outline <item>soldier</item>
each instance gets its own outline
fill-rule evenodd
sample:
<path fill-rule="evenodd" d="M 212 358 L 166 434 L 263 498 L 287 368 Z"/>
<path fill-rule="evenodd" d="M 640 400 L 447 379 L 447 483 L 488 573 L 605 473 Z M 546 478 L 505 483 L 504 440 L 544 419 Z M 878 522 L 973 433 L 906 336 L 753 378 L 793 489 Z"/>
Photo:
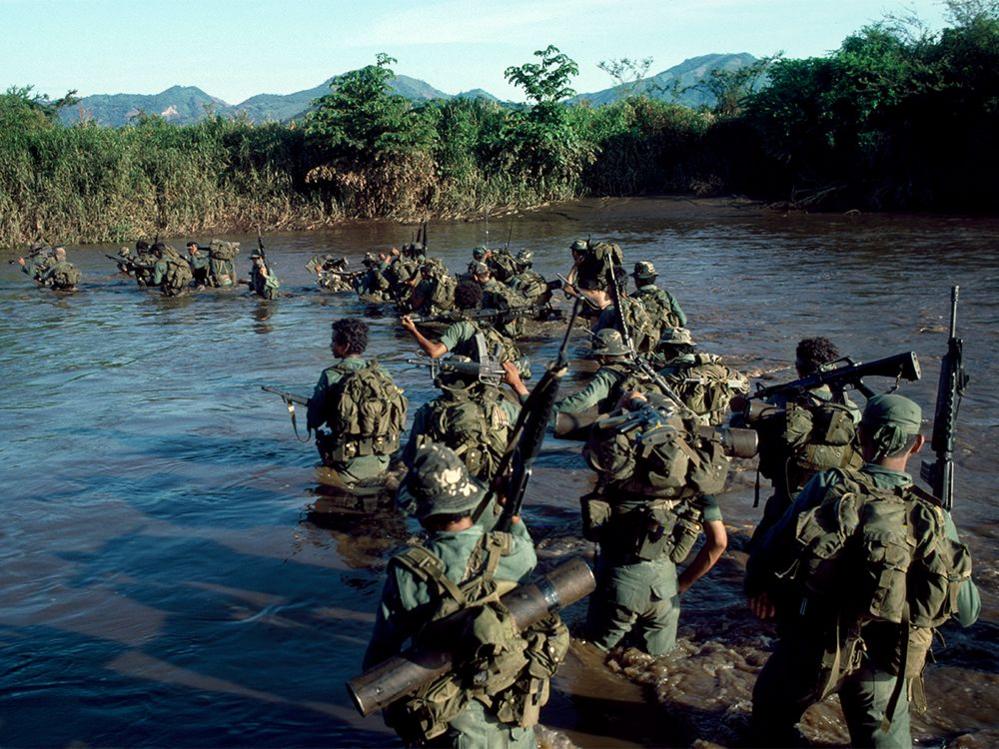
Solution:
<path fill-rule="evenodd" d="M 279 280 L 267 264 L 265 256 L 259 252 L 254 252 L 250 257 L 252 263 L 249 278 L 247 283 L 253 293 L 266 300 L 272 300 L 278 297 Z"/>
<path fill-rule="evenodd" d="M 511 277 L 507 283 L 510 288 L 524 297 L 525 303 L 534 306 L 538 306 L 546 304 L 550 301 L 551 293 L 543 276 L 532 269 L 533 259 L 533 253 L 529 250 L 525 249 L 518 252 L 516 259 L 516 274 Z"/>
<path fill-rule="evenodd" d="M 457 283 L 455 279 L 441 261 L 431 258 L 427 258 L 420 268 L 419 282 L 413 287 L 412 293 L 405 304 L 404 311 L 408 313 L 414 313 L 426 316 L 436 316 L 454 309 L 454 295 Z"/>
<path fill-rule="evenodd" d="M 636 353 L 649 353 L 654 347 L 658 339 L 658 327 L 650 318 L 643 305 L 627 296 L 623 296 L 621 300 L 624 316 L 624 321 L 628 327 Z M 605 328 L 622 329 L 622 323 L 608 289 L 604 288 L 581 289 L 580 293 L 587 299 L 592 306 L 599 310 L 599 314 L 591 329 L 594 334 Z"/>
<path fill-rule="evenodd" d="M 19 257 L 17 260 L 22 272 L 29 276 L 36 282 L 40 283 L 42 277 L 56 262 L 53 250 L 43 243 L 35 243 L 29 250 L 27 257 Z"/>
<path fill-rule="evenodd" d="M 177 296 L 185 294 L 193 278 L 190 264 L 174 250 L 166 247 L 161 243 L 156 243 L 153 248 L 156 261 L 153 266 L 150 286 L 158 286 L 164 296 Z"/>
<path fill-rule="evenodd" d="M 705 450 L 689 423 L 676 418 L 670 409 L 656 410 L 647 405 L 641 393 L 632 393 L 621 416 L 629 426 L 603 428 L 597 421 L 583 455 L 597 472 L 598 482 L 594 492 L 582 498 L 584 536 L 598 544 L 596 572 L 599 587 L 591 598 L 587 624 L 588 639 L 605 652 L 620 644 L 632 644 L 653 656 L 663 655 L 675 648 L 681 595 L 712 568 L 727 547 L 727 536 L 720 509 L 712 494 L 723 488 L 728 462 L 719 452 Z M 681 575 L 676 566 L 685 560 L 703 530 L 705 543 Z M 644 412 L 633 425 L 627 419 L 631 410 Z"/>
<path fill-rule="evenodd" d="M 80 279 L 80 273 L 78 269 L 67 261 L 65 247 L 57 246 L 53 253 L 54 262 L 45 270 L 37 280 L 41 285 L 50 287 L 54 290 L 65 291 L 74 291 Z"/>
<path fill-rule="evenodd" d="M 856 424 L 860 418 L 860 411 L 842 389 L 832 390 L 827 384 L 804 392 L 777 394 L 768 400 L 774 408 L 764 409 L 760 415 L 737 414 L 733 424 L 750 426 L 758 431 L 760 446 L 758 471 L 772 482 L 772 493 L 765 506 L 764 516 L 754 533 L 751 547 L 787 509 L 796 493 L 818 472 L 832 468 L 860 468 L 862 461 L 856 441 Z M 827 337 L 805 338 L 797 344 L 795 368 L 799 378 L 808 376 L 841 357 L 836 347 Z M 733 407 L 739 410 L 739 399 L 733 399 Z"/>
<path fill-rule="evenodd" d="M 663 367 L 659 372 L 667 384 L 704 425 L 720 426 L 728 420 L 731 402 L 735 397 L 748 395 L 750 386 L 749 379 L 741 373 L 723 364 L 720 356 L 696 351 L 696 345 L 686 328 L 667 327 L 657 349 L 657 363 Z"/>
<path fill-rule="evenodd" d="M 420 449 L 400 491 L 415 507 L 415 514 L 430 537 L 422 544 L 391 558 L 372 636 L 363 661 L 367 669 L 400 652 L 407 640 L 417 639 L 425 625 L 437 616 L 468 607 L 527 580 L 536 565 L 535 547 L 522 520 L 516 518 L 509 533 L 489 532 L 473 521 L 471 515 L 483 498 L 483 489 L 469 478 L 462 462 L 447 448 L 433 444 Z M 454 672 L 387 708 L 385 718 L 407 744 L 464 747 L 504 747 L 510 749 L 533 749 L 536 745 L 533 727 L 548 694 L 548 683 L 568 649 L 568 632 L 555 616 L 531 628 L 529 637 L 507 631 L 500 638 L 514 638 L 520 646 L 508 648 L 495 644 L 482 651 L 486 660 L 475 681 Z M 526 644 L 525 658 L 506 664 L 490 659 L 493 652 L 515 652 Z M 513 679 L 504 677 L 513 669 L 520 675 Z"/>
<path fill-rule="evenodd" d="M 137 240 L 136 244 L 134 257 L 132 261 L 132 269 L 138 286 L 145 287 L 152 285 L 153 277 L 153 269 L 157 261 L 157 257 L 148 243 L 144 240 Z"/>
<path fill-rule="evenodd" d="M 388 265 L 384 254 L 375 255 L 374 253 L 367 252 L 362 263 L 366 270 L 362 275 L 358 276 L 355 282 L 355 290 L 359 297 L 376 302 L 386 301 L 388 297 L 389 285 L 383 273 L 384 269 Z"/>
<path fill-rule="evenodd" d="M 208 286 L 210 282 L 210 259 L 207 255 L 202 253 L 197 242 L 191 241 L 186 244 L 188 255 L 188 261 L 192 274 L 193 282 L 198 288 Z"/>
<path fill-rule="evenodd" d="M 476 335 L 481 333 L 485 339 L 488 351 L 493 355 L 498 348 L 500 363 L 511 362 L 516 364 L 522 376 L 526 378 L 530 377 L 530 366 L 517 347 L 515 342 L 484 321 L 460 317 L 461 311 L 470 311 L 480 308 L 483 298 L 483 287 L 474 281 L 464 280 L 459 282 L 455 290 L 455 305 L 459 313 L 459 318 L 446 329 L 438 341 L 433 341 L 424 336 L 415 323 L 407 314 L 400 319 L 401 326 L 411 334 L 425 354 L 432 358 L 439 358 L 449 352 L 466 356 L 475 360 L 479 353 L 476 344 Z"/>
<path fill-rule="evenodd" d="M 635 263 L 633 275 L 636 285 L 636 292 L 631 296 L 644 305 L 651 319 L 659 324 L 661 337 L 666 328 L 683 328 L 687 326 L 687 318 L 674 296 L 668 291 L 655 286 L 657 275 L 653 262 L 645 261 Z"/>
<path fill-rule="evenodd" d="M 478 262 L 469 267 L 472 279 L 482 286 L 483 294 L 482 305 L 487 308 L 499 310 L 508 310 L 520 307 L 526 306 L 524 299 L 510 288 L 493 277 L 491 270 L 485 263 Z M 510 338 L 515 339 L 523 334 L 524 326 L 523 319 L 518 316 L 498 322 L 495 327 L 502 333 Z"/>
<path fill-rule="evenodd" d="M 601 365 L 594 377 L 585 388 L 556 402 L 555 413 L 578 414 L 594 408 L 600 413 L 606 414 L 616 409 L 622 396 L 637 389 L 647 392 L 656 387 L 649 377 L 638 371 L 624 342 L 620 332 L 612 328 L 606 328 L 593 335 L 591 354 Z"/>
<path fill-rule="evenodd" d="M 336 471 L 347 484 L 380 478 L 387 469 L 391 454 L 398 448 L 399 436 L 404 425 L 407 402 L 401 391 L 376 361 L 365 362 L 362 357 L 368 343 L 368 327 L 363 321 L 347 317 L 332 324 L 331 351 L 339 362 L 323 371 L 309 401 L 307 423 L 308 429 L 316 432 L 316 445 L 324 464 Z"/>
<path fill-rule="evenodd" d="M 430 442 L 448 446 L 460 458 L 473 478 L 488 482 L 494 477 L 499 462 L 508 445 L 511 430 L 521 408 L 503 395 L 498 385 L 470 373 L 440 372 L 434 383 L 441 391 L 441 395 L 424 405 L 416 412 L 408 441 L 402 453 L 402 460 L 411 468 L 419 447 Z M 455 354 L 451 360 L 472 364 L 471 358 Z"/>
<path fill-rule="evenodd" d="M 759 746 L 798 746 L 804 742 L 795 727 L 808 706 L 838 691 L 853 747 L 910 747 L 909 698 L 923 694 L 918 682 L 935 629 L 953 616 L 966 628 L 976 621 L 982 604 L 970 576 L 970 557 L 948 513 L 914 484 L 906 470 L 909 459 L 923 447 L 921 407 L 901 395 L 878 395 L 868 400 L 859 429 L 864 465 L 858 470 L 828 470 L 813 477 L 752 553 L 747 568 L 746 589 L 751 610 L 761 618 L 777 617 L 779 642 L 759 676 L 753 693 L 753 735 Z"/>

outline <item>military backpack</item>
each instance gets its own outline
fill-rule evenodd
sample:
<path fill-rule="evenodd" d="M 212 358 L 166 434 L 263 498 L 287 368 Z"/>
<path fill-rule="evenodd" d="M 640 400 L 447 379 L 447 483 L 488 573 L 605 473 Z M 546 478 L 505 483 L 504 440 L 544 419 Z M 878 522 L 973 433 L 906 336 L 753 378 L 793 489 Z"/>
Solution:
<path fill-rule="evenodd" d="M 663 377 L 687 407 L 697 414 L 702 424 L 714 426 L 720 426 L 728 420 L 731 400 L 738 395 L 745 395 L 749 393 L 750 385 L 748 378 L 741 373 L 722 364 L 722 358 L 716 355 L 704 353 L 696 353 L 690 362 L 678 365 L 675 372 Z"/>
<path fill-rule="evenodd" d="M 967 546 L 946 536 L 946 514 L 936 499 L 913 485 L 901 488 L 883 489 L 864 471 L 835 471 L 838 479 L 819 505 L 797 517 L 791 548 L 782 550 L 777 565 L 778 578 L 789 581 L 790 593 L 801 598 L 800 610 L 814 607 L 826 612 L 833 601 L 837 623 L 834 637 L 827 641 L 818 690 L 818 700 L 837 690 L 843 678 L 860 667 L 865 635 L 872 625 L 898 625 L 899 631 L 892 667 L 895 674 L 914 679 L 921 674 L 932 640 L 932 631 L 956 614 L 959 589 L 971 576 L 971 559 Z"/>
<path fill-rule="evenodd" d="M 167 259 L 167 268 L 163 285 L 163 293 L 169 295 L 177 295 L 181 293 L 189 286 L 193 279 L 193 275 L 191 267 L 187 261 L 179 257 Z"/>
<path fill-rule="evenodd" d="M 79 282 L 81 277 L 80 271 L 74 266 L 66 261 L 62 263 L 57 263 L 52 269 L 52 274 L 49 278 L 49 282 L 53 289 L 58 289 L 67 290 L 75 288 Z"/>
<path fill-rule="evenodd" d="M 504 397 L 497 387 L 486 385 L 474 384 L 466 388 L 458 386 L 442 386 L 445 394 L 428 404 L 429 418 L 428 430 L 424 436 L 433 442 L 445 445 L 453 450 L 466 466 L 470 475 L 485 482 L 491 480 L 507 447 L 512 426 L 509 416 L 502 406 Z"/>
<path fill-rule="evenodd" d="M 325 420 L 332 433 L 322 441 L 324 463 L 342 463 L 356 457 L 372 455 L 389 455 L 398 448 L 400 435 L 404 427 L 407 402 L 402 390 L 396 386 L 390 377 L 376 361 L 372 360 L 360 369 L 344 369 L 344 376 L 331 387 Z"/>
<path fill-rule="evenodd" d="M 412 640 L 417 644 L 435 637 L 433 623 L 461 610 L 470 610 L 454 640 L 460 644 L 455 659 L 455 670 L 386 708 L 385 719 L 407 744 L 418 744 L 442 735 L 472 700 L 480 701 L 504 724 L 525 727 L 537 725 L 541 708 L 548 700 L 550 679 L 564 659 L 569 647 L 569 632 L 557 615 L 553 615 L 519 633 L 509 612 L 499 599 L 514 584 L 494 581 L 495 570 L 512 542 L 506 533 L 487 533 L 472 552 L 461 580 L 456 584 L 447 577 L 444 563 L 424 547 L 413 547 L 393 559 L 426 585 L 437 606 L 431 617 Z"/>

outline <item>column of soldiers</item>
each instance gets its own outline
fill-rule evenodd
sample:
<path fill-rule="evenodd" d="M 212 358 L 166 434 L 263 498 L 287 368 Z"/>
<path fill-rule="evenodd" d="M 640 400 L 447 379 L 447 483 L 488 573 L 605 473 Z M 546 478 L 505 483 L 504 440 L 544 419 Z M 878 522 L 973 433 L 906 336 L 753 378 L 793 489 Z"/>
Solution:
<path fill-rule="evenodd" d="M 585 435 L 584 457 L 596 476 L 594 490 L 581 498 L 583 535 L 596 543 L 596 585 L 582 636 L 602 651 L 630 645 L 657 657 L 675 649 L 681 596 L 714 566 L 728 546 L 718 495 L 724 488 L 731 456 L 749 457 L 759 441 L 760 472 L 772 482 L 772 494 L 751 543 L 746 586 L 749 608 L 762 619 L 777 617 L 778 642 L 754 689 L 751 746 L 797 746 L 805 742 L 796 726 L 807 706 L 838 692 L 854 746 L 910 747 L 909 702 L 920 707 L 922 670 L 934 629 L 953 617 L 967 627 L 979 616 L 980 600 L 970 577 L 970 558 L 947 511 L 913 483 L 906 466 L 923 445 L 921 408 L 900 394 L 871 395 L 861 410 L 839 385 L 778 390 L 754 411 L 747 378 L 716 355 L 698 350 L 676 297 L 656 285 L 656 268 L 647 260 L 634 264 L 635 293 L 624 293 L 623 253 L 615 244 L 582 242 L 572 244 L 573 263 L 564 288 L 591 320 L 592 356 L 600 366 L 588 385 L 554 403 L 556 435 L 567 418 Z M 550 296 L 551 287 L 532 273 L 530 252 L 516 256 L 479 249 L 445 304 L 432 293 L 444 276 L 420 246 L 371 260 L 354 288 L 397 303 L 403 328 L 433 363 L 440 395 L 417 411 L 408 440 L 401 439 L 407 405 L 404 394 L 377 364 L 362 361 L 368 328 L 356 318 L 334 322 L 331 349 L 340 362 L 324 372 L 307 406 L 323 460 L 353 485 L 381 481 L 394 462 L 404 470 L 397 505 L 415 516 L 427 533 L 426 541 L 393 558 L 364 664 L 367 669 L 400 652 L 407 642 L 440 647 L 422 640 L 430 622 L 460 610 L 490 611 L 497 591 L 523 583 L 536 564 L 532 539 L 521 517 L 505 533 L 494 529 L 504 496 L 483 507 L 487 486 L 496 485 L 521 408 L 529 396 L 527 367 L 516 342 L 524 328 L 478 311 L 526 304 L 527 286 Z M 532 729 L 569 640 L 557 615 L 520 634 L 500 621 L 486 628 L 477 615 L 462 657 L 469 662 L 399 698 L 384 712 L 387 721 L 409 745 L 535 746 Z M 829 340 L 812 337 L 798 345 L 796 367 L 801 378 L 830 370 L 841 357 Z M 452 312 L 442 332 L 414 313 L 446 306 Z M 852 526 L 836 514 L 847 500 L 856 509 Z"/>

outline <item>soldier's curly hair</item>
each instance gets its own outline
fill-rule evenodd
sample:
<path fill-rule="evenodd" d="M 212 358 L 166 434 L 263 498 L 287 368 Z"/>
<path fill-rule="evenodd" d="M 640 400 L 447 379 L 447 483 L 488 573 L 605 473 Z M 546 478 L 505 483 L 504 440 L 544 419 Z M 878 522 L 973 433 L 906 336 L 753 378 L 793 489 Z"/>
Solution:
<path fill-rule="evenodd" d="M 798 344 L 796 350 L 796 363 L 798 368 L 803 376 L 808 376 L 817 372 L 822 365 L 837 360 L 841 356 L 836 346 L 828 339 L 824 337 L 804 338 Z"/>
<path fill-rule="evenodd" d="M 460 309 L 473 309 L 477 308 L 481 305 L 483 296 L 483 288 L 481 284 L 469 279 L 464 279 L 457 284 L 454 295 L 456 306 Z"/>
<path fill-rule="evenodd" d="M 356 318 L 343 318 L 332 323 L 332 339 L 334 344 L 344 346 L 346 355 L 361 354 L 366 350 L 368 343 L 368 325 L 363 321 Z"/>

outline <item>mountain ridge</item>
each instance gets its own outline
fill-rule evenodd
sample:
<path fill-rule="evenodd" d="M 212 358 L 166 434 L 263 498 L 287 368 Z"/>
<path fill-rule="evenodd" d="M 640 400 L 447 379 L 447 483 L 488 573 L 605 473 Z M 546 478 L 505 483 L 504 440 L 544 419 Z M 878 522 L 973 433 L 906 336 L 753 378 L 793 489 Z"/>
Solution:
<path fill-rule="evenodd" d="M 122 127 L 140 113 L 160 115 L 169 122 L 180 125 L 196 123 L 211 113 L 228 117 L 244 116 L 256 123 L 272 121 L 285 122 L 301 116 L 310 110 L 314 100 L 328 93 L 339 76 L 332 76 L 316 87 L 285 94 L 256 94 L 237 104 L 230 104 L 196 86 L 174 85 L 156 94 L 97 94 L 83 97 L 77 105 L 59 113 L 62 123 L 71 125 L 83 120 L 91 120 L 101 125 Z M 753 63 L 757 58 L 747 53 L 724 54 L 714 53 L 688 59 L 653 76 L 590 93 L 578 94 L 567 101 L 571 104 L 605 105 L 637 92 L 654 98 L 674 100 L 692 107 L 711 106 L 711 95 L 695 86 L 715 68 L 733 69 Z M 388 84 L 394 92 L 412 101 L 420 103 L 437 99 L 479 99 L 504 104 L 502 100 L 480 87 L 450 95 L 419 79 L 398 73 Z"/>

